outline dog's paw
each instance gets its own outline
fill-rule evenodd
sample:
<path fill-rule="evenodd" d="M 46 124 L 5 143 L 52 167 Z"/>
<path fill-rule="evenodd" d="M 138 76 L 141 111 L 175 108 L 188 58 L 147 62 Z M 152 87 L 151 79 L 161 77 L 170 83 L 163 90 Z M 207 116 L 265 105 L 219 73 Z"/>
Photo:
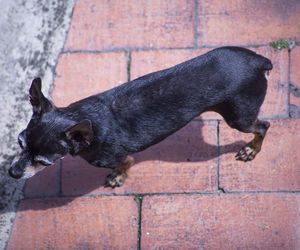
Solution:
<path fill-rule="evenodd" d="M 245 162 L 253 160 L 259 151 L 259 150 L 254 147 L 251 143 L 249 143 L 240 150 L 235 156 L 236 160 L 243 161 Z"/>
<path fill-rule="evenodd" d="M 106 181 L 105 187 L 109 187 L 113 188 L 117 187 L 121 187 L 124 183 L 127 177 L 127 175 L 128 174 L 124 173 L 113 172 L 107 176 Z"/>

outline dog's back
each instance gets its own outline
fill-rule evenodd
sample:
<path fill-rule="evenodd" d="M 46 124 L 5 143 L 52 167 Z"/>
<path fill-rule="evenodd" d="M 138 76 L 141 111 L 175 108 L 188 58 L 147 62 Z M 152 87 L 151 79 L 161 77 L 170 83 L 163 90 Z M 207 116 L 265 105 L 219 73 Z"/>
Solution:
<path fill-rule="evenodd" d="M 214 50 L 185 62 L 164 70 L 152 73 L 136 79 L 109 91 L 106 93 L 112 96 L 114 110 L 121 111 L 125 114 L 127 109 L 131 112 L 134 110 L 139 111 L 139 109 L 151 109 L 148 111 L 165 106 L 170 106 L 172 111 L 175 104 L 179 110 L 184 106 L 198 106 L 196 113 L 200 113 L 204 111 L 202 106 L 222 101 L 226 95 L 238 90 L 245 85 L 249 84 L 258 77 L 264 75 L 265 71 L 272 70 L 272 64 L 270 60 L 249 50 L 238 47 L 223 47 Z"/>
<path fill-rule="evenodd" d="M 138 151 L 160 141 L 177 130 L 185 125 L 195 117 L 208 110 L 221 111 L 216 108 L 225 104 L 228 99 L 233 99 L 237 94 L 250 89 L 250 95 L 256 89 L 255 94 L 255 98 L 262 99 L 264 98 L 266 88 L 265 71 L 272 69 L 272 63 L 268 59 L 249 50 L 237 47 L 222 47 L 168 69 L 152 73 L 134 80 L 102 94 L 99 95 L 108 100 L 113 100 L 107 105 L 111 105 L 111 111 L 117 119 L 117 126 L 121 126 L 128 133 L 121 133 L 120 139 L 124 138 L 125 142 L 132 141 L 132 144 L 125 143 L 128 151 Z M 260 103 L 254 106 L 260 106 Z"/>

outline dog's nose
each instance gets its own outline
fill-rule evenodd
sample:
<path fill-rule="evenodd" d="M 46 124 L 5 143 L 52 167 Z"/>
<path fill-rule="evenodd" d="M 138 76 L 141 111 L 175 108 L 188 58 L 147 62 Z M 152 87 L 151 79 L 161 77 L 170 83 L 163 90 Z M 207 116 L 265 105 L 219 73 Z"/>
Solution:
<path fill-rule="evenodd" d="M 21 178 L 23 173 L 19 170 L 20 169 L 10 168 L 8 172 L 9 172 L 9 175 L 13 178 L 17 179 Z"/>

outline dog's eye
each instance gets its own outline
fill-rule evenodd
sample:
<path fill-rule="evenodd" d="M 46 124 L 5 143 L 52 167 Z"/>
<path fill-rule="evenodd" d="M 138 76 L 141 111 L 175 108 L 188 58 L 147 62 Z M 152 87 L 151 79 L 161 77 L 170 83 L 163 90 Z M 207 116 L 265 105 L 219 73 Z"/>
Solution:
<path fill-rule="evenodd" d="M 54 162 L 45 157 L 41 156 L 35 156 L 34 159 L 34 161 L 44 166 L 49 166 L 54 164 Z"/>
<path fill-rule="evenodd" d="M 44 166 L 50 166 L 54 164 L 49 162 L 43 161 L 38 161 L 38 163 Z"/>

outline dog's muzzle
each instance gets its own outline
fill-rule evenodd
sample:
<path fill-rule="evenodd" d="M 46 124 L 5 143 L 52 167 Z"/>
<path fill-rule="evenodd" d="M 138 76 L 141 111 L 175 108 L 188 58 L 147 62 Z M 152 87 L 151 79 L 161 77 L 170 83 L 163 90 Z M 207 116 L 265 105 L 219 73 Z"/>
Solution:
<path fill-rule="evenodd" d="M 19 162 L 22 156 L 22 154 L 19 155 L 17 155 L 12 162 L 10 169 L 8 171 L 9 175 L 13 178 L 18 179 L 22 177 L 23 173 L 23 169 L 19 167 L 18 161 Z"/>
<path fill-rule="evenodd" d="M 30 155 L 26 152 L 22 152 L 22 153 L 16 156 L 12 162 L 11 166 L 8 172 L 11 177 L 16 179 L 25 178 L 29 178 L 36 174 L 38 172 L 45 168 L 42 166 L 38 164 L 37 166 L 33 166 L 32 161 Z"/>

